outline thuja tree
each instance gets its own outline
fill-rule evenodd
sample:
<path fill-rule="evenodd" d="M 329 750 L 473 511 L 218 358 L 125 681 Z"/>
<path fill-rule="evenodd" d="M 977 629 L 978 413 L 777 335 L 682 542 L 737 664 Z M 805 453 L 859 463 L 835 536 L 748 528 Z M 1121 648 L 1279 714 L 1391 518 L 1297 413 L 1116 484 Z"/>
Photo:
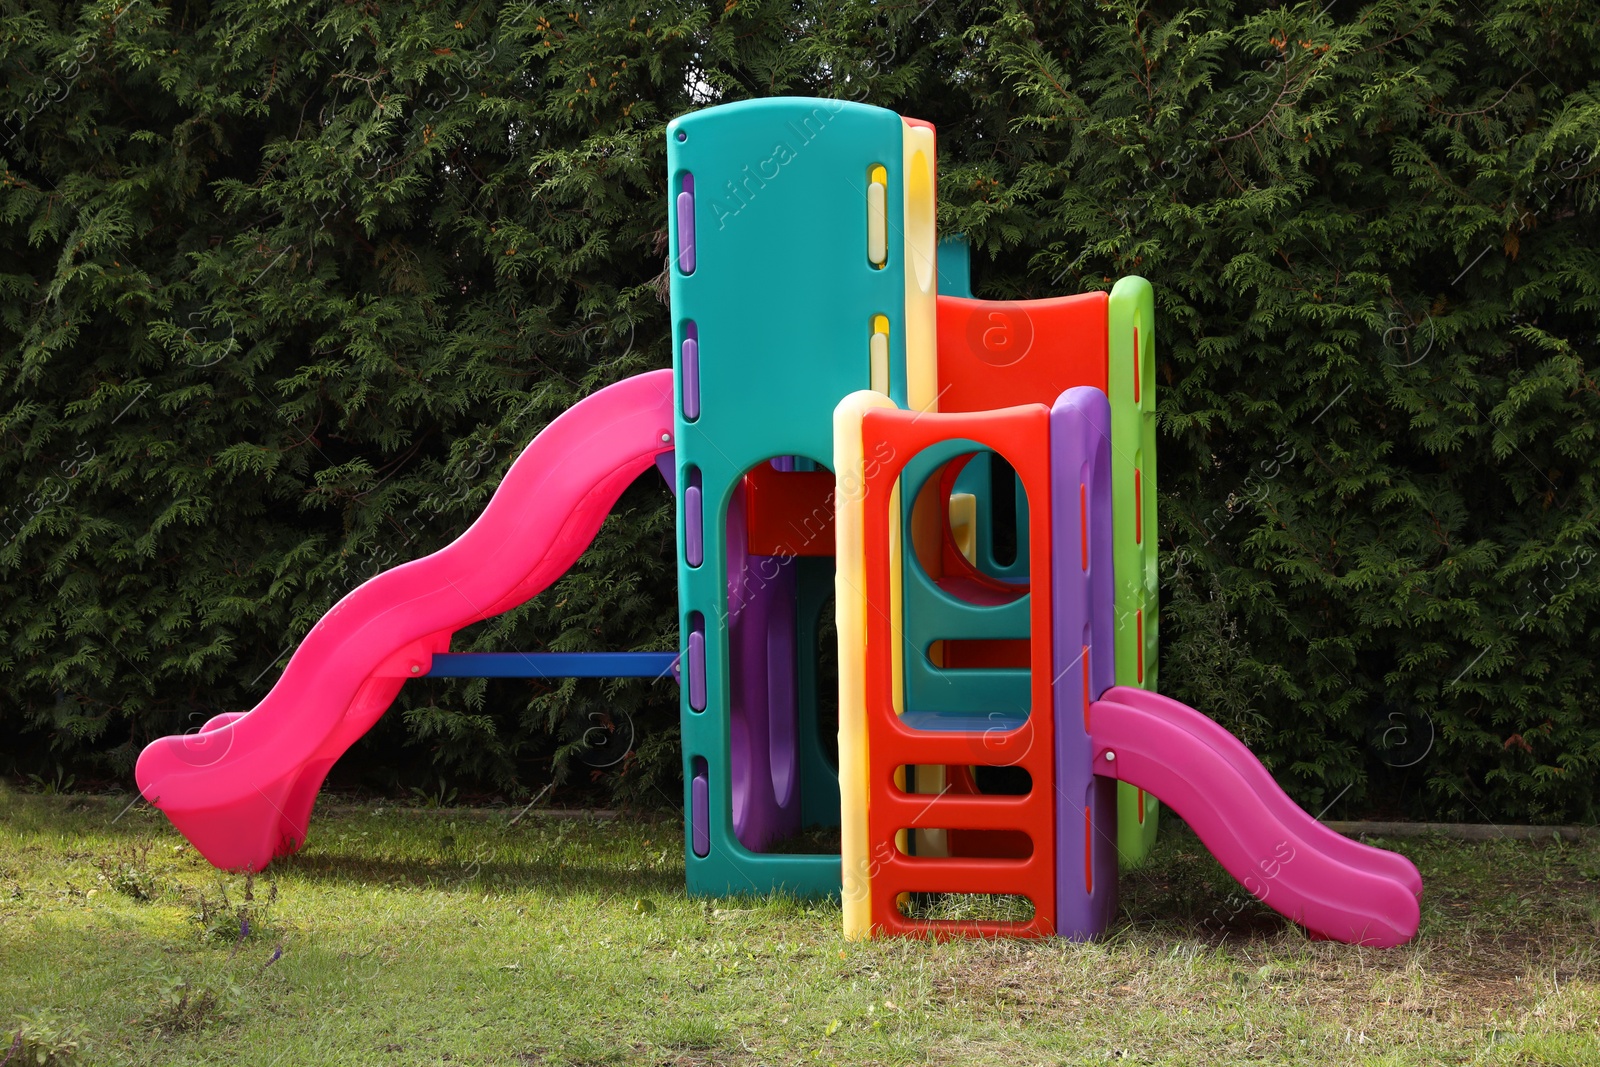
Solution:
<path fill-rule="evenodd" d="M 59 762 L 122 774 L 145 739 L 259 700 L 297 640 L 334 599 L 371 572 L 438 546 L 470 522 L 523 442 L 575 399 L 619 377 L 666 364 L 664 121 L 695 106 L 781 92 L 850 97 L 932 120 L 940 127 L 942 227 L 973 239 L 980 294 L 998 297 L 1099 289 L 1134 271 L 1156 282 L 1161 318 L 1165 688 L 1238 728 L 1306 804 L 1477 817 L 1591 816 L 1600 727 L 1589 708 L 1596 597 L 1595 422 L 1597 43 L 1579 4 L 1334 3 L 1280 7 L 758 2 L 695 4 L 154 3 L 10 4 L 0 37 L 5 72 L 0 327 L 6 545 L 0 551 L 0 726 L 18 772 Z M 591 772 L 628 797 L 675 797 L 674 702 L 666 686 L 411 685 L 385 725 L 346 762 L 381 784 L 473 783 L 524 791 L 563 769 L 590 714 L 627 715 L 637 734 L 632 758 Z M 460 648 L 674 648 L 670 506 L 658 484 L 640 483 L 575 573 L 527 607 L 464 634 Z"/>

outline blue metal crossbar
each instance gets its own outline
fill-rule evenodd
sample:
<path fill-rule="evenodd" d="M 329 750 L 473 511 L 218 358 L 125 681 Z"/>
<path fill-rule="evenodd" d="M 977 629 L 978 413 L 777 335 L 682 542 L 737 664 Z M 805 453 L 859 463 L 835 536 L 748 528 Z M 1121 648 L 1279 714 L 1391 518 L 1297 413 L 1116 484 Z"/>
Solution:
<path fill-rule="evenodd" d="M 609 678 L 632 677 L 657 679 L 667 677 L 676 678 L 676 652 L 528 653 L 438 653 L 433 656 L 431 669 L 423 677 L 508 678 Z"/>

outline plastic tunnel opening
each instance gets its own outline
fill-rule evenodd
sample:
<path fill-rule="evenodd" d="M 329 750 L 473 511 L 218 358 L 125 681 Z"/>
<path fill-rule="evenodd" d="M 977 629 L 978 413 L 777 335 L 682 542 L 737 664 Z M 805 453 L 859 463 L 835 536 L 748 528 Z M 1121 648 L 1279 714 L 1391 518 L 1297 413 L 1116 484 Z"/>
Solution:
<path fill-rule="evenodd" d="M 830 607 L 833 576 L 833 475 L 825 465 L 804 455 L 781 455 L 758 462 L 745 470 L 729 503 L 726 521 L 728 593 L 730 790 L 735 833 L 741 845 L 753 852 L 837 852 L 837 669 Z"/>

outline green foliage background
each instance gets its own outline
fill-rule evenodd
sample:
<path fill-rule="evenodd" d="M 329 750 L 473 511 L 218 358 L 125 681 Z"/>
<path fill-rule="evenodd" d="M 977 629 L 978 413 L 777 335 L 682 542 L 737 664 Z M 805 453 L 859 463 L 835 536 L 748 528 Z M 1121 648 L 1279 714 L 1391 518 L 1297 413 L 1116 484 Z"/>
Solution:
<path fill-rule="evenodd" d="M 1584 0 L 1396 0 L 1279 5 L 813 0 L 586 4 L 135 0 L 64 3 L 0 3 L 0 170 L 0 530 L 0 770 L 124 776 L 144 741 L 256 702 L 320 612 L 367 574 L 441 545 L 469 524 L 522 444 L 561 410 L 600 385 L 666 363 L 664 122 L 694 106 L 779 93 L 854 97 L 939 125 L 941 228 L 974 241 L 978 294 L 1006 298 L 1102 288 L 1128 272 L 1154 281 L 1160 314 L 1165 688 L 1239 731 L 1312 810 L 1534 820 L 1595 818 L 1600 719 L 1594 711 L 1600 596 L 1594 364 L 1600 323 L 1600 32 Z M 559 777 L 633 799 L 675 799 L 675 694 L 637 682 L 562 687 L 418 683 L 336 774 L 382 788 L 450 783 L 520 795 Z M 457 649 L 675 648 L 669 495 L 642 479 L 576 571 L 528 606 L 462 634 Z M 569 759 L 587 713 L 621 708 L 639 732 L 633 758 L 597 772 Z"/>

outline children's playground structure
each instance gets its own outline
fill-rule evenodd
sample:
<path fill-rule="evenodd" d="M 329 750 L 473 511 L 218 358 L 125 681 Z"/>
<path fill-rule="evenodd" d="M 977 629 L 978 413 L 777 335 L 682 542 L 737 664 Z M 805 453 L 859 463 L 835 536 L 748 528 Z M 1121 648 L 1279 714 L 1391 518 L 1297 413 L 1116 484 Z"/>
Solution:
<path fill-rule="evenodd" d="M 378 575 L 347 595 L 311 629 L 258 707 L 149 744 L 136 766 L 140 791 L 218 868 L 259 869 L 305 842 L 314 799 L 330 767 L 383 713 L 409 678 L 449 676 L 678 676 L 681 692 L 687 880 L 690 893 L 842 894 L 846 935 L 1094 937 L 1114 919 L 1119 865 L 1138 863 L 1152 845 L 1159 801 L 1174 808 L 1247 891 L 1320 937 L 1390 947 L 1415 936 L 1422 882 L 1409 860 L 1337 835 L 1297 807 L 1241 742 L 1203 714 L 1157 693 L 1157 586 L 1154 334 L 1151 286 L 1130 276 L 1105 291 L 1025 302 L 972 299 L 963 243 L 936 241 L 935 129 L 881 108 L 833 100 L 779 98 L 718 106 L 677 118 L 667 128 L 673 366 L 604 387 L 557 418 L 519 455 L 479 520 L 446 548 Z M 578 559 L 624 488 L 656 465 L 676 490 L 680 653 L 450 654 L 453 632 L 537 596 Z M 966 921 L 914 918 L 918 894 L 1011 894 L 1032 903 L 1028 920 Z M 774 849 L 811 825 L 838 825 L 841 854 L 800 854 Z M 837 757 L 830 752 L 828 670 L 837 647 Z"/>

